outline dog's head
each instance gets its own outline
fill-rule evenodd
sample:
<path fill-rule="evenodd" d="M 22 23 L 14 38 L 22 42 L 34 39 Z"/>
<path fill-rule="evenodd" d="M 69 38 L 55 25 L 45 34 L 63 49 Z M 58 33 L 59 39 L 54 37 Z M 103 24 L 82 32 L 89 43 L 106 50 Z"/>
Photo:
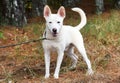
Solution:
<path fill-rule="evenodd" d="M 46 26 L 49 30 L 53 36 L 54 37 L 55 37 L 59 34 L 61 29 L 63 25 L 63 21 L 65 17 L 65 8 L 62 6 L 60 7 L 57 13 L 58 14 L 53 14 L 52 15 L 51 10 L 47 4 L 44 8 L 44 17 L 46 21 Z"/>

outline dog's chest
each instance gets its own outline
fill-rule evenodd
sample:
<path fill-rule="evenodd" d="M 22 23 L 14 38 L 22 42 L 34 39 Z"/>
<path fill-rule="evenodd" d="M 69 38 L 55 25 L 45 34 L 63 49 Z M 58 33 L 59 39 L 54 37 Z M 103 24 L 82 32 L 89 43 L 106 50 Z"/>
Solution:
<path fill-rule="evenodd" d="M 64 49 L 64 44 L 62 42 L 56 41 L 44 41 L 43 46 L 44 44 L 45 48 L 47 48 L 52 51 L 55 51 L 60 49 Z"/>
<path fill-rule="evenodd" d="M 55 50 L 60 48 L 60 44 L 55 42 L 53 43 L 52 41 L 49 46 L 50 49 Z"/>

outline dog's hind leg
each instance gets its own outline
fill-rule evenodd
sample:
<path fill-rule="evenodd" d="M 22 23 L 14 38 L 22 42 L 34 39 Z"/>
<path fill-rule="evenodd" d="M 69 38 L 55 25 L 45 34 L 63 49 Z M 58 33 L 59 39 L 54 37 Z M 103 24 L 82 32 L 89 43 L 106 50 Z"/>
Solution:
<path fill-rule="evenodd" d="M 87 56 L 83 42 L 79 43 L 74 43 L 77 45 L 75 45 L 78 50 L 81 54 L 88 67 L 88 69 L 87 74 L 92 75 L 93 73 L 92 66 L 91 68 L 91 63 Z"/>
<path fill-rule="evenodd" d="M 76 54 L 74 52 L 74 47 L 73 46 L 69 46 L 68 51 L 67 49 L 67 54 L 72 60 L 72 67 L 71 65 L 70 70 L 74 69 L 75 67 L 76 69 L 76 65 L 78 61 L 78 56 L 76 56 Z"/>

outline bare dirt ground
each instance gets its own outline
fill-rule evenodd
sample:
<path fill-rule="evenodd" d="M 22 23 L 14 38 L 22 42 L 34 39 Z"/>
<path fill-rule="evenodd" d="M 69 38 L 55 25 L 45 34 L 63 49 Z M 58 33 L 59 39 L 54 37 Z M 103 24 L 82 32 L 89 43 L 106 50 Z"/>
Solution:
<path fill-rule="evenodd" d="M 92 63 L 95 74 L 92 76 L 86 76 L 86 69 L 87 69 L 86 65 L 82 59 L 82 57 L 80 57 L 77 68 L 76 69 L 71 71 L 68 68 L 71 62 L 67 56 L 64 57 L 63 64 L 61 68 L 60 78 L 57 80 L 54 79 L 53 76 L 54 71 L 56 62 L 56 55 L 54 54 L 52 54 L 51 65 L 51 76 L 48 80 L 44 79 L 44 73 L 45 71 L 44 64 L 43 49 L 42 51 L 41 41 L 39 42 L 32 43 L 18 46 L 6 48 L 0 48 L 0 83 L 46 83 L 120 83 L 120 46 L 114 46 L 114 44 L 110 44 L 105 46 L 100 43 L 96 45 L 93 41 L 97 41 L 93 38 L 89 38 L 91 37 L 84 39 L 87 52 Z M 5 45 L 12 44 L 20 42 L 25 41 L 32 39 L 35 39 L 39 37 L 36 33 L 33 34 L 34 29 L 15 29 L 17 28 L 10 26 L 6 26 L 8 27 L 0 27 L 0 31 L 3 32 L 4 36 L 1 40 L 0 38 L 0 46 Z M 87 5 L 87 8 L 85 8 L 89 19 L 90 17 L 91 19 L 91 15 L 94 16 L 93 13 L 94 12 L 93 7 L 89 8 Z M 103 15 L 103 17 L 109 16 L 109 11 L 105 11 Z M 113 38 L 117 38 L 119 37 L 115 37 Z M 36 21 L 37 19 L 33 20 Z M 41 33 L 39 34 L 42 34 L 42 30 Z M 77 50 L 76 53 L 78 54 Z"/>

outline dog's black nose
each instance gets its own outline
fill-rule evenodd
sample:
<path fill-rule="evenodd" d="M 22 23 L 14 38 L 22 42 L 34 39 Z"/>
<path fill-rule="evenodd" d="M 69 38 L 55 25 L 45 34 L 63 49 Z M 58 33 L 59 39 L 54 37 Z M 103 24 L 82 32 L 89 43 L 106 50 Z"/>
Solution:
<path fill-rule="evenodd" d="M 55 28 L 54 28 L 51 30 L 55 33 L 57 33 L 57 29 Z"/>

